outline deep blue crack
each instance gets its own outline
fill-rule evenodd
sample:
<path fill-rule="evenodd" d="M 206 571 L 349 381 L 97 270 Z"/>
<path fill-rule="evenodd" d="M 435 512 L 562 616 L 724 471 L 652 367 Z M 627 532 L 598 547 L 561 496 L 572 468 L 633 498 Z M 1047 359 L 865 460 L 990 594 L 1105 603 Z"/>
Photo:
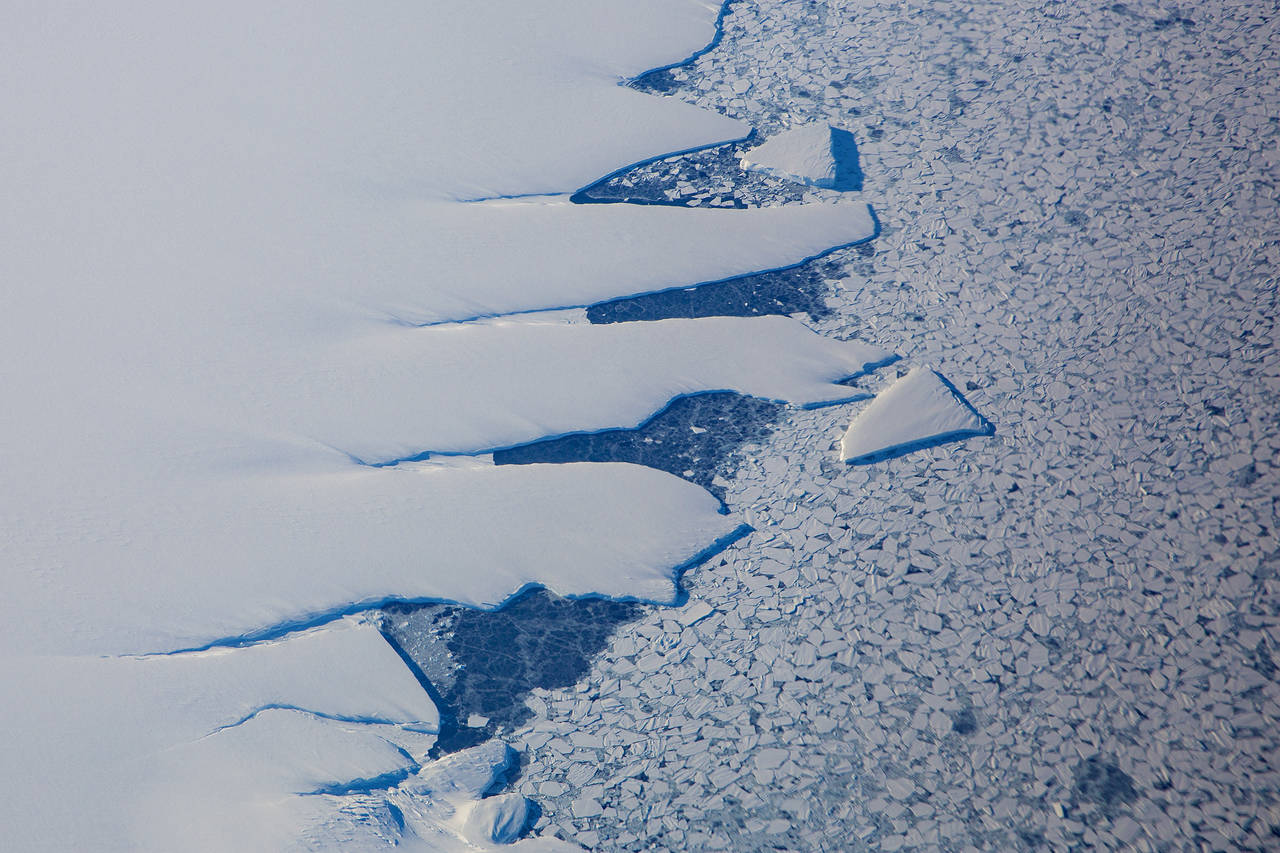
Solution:
<path fill-rule="evenodd" d="M 295 712 L 319 719 L 337 722 L 395 726 L 411 731 L 431 733 L 431 729 L 422 725 L 406 724 L 401 721 L 369 716 L 331 714 L 289 704 L 271 703 L 259 707 L 235 721 L 219 726 L 211 731 L 211 736 L 246 724 L 268 711 L 288 711 Z"/>

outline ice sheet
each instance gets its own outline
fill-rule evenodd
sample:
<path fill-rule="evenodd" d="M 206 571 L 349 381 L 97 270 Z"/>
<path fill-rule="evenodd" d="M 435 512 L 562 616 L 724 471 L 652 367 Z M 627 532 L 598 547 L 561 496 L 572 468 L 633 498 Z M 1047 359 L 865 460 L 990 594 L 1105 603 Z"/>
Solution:
<path fill-rule="evenodd" d="M 464 839 L 483 835 L 494 815 L 474 803 L 509 761 L 505 747 L 492 743 L 485 784 L 472 782 L 484 768 L 478 756 L 462 769 L 459 757 L 437 762 L 427 758 L 439 720 L 429 698 L 371 624 L 345 619 L 322 628 L 243 648 L 138 658 L 54 657 L 0 658 L 0 672 L 9 695 L 23 698 L 0 705 L 0 726 L 25 736 L 7 738 L 1 751 L 7 768 L 26 768 L 35 772 L 8 780 L 0 806 L 6 844 L 14 850 L 189 851 L 340 849 L 475 850 Z M 56 732 L 56 737 L 31 737 L 42 729 Z"/>
<path fill-rule="evenodd" d="M 334 452 L 308 469 L 206 477 L 193 495 L 188 482 L 137 484 L 127 492 L 130 526 L 67 483 L 52 487 L 17 511 L 15 531 L 38 530 L 41 519 L 56 512 L 63 521 L 57 537 L 28 534 L 12 565 L 40 567 L 0 626 L 4 647 L 72 653 L 128 653 L 192 647 L 372 606 L 389 599 L 438 599 L 492 607 L 533 582 L 567 595 L 600 594 L 668 602 L 674 597 L 673 571 L 736 528 L 740 522 L 719 512 L 719 502 L 703 490 L 660 471 L 625 464 L 371 468 L 354 465 Z"/>
<path fill-rule="evenodd" d="M 853 351 L 779 323 L 758 326 L 751 352 L 723 326 L 690 327 L 682 344 L 668 327 L 604 331 L 458 328 L 451 348 L 407 325 L 573 304 L 781 266 L 871 233 L 865 205 L 809 205 L 741 212 L 568 205 L 564 200 L 463 204 L 446 198 L 571 190 L 602 159 L 608 166 L 717 138 L 726 120 L 618 88 L 619 76 L 681 57 L 710 33 L 716 9 L 683 0 L 645 5 L 573 2 L 542 11 L 506 0 L 473 8 L 395 3 L 373 15 L 336 3 L 156 10 L 138 2 L 107 11 L 17 3 L 4 8 L 7 57 L 26 82 L 2 95 L 14 122 L 0 164 L 5 242 L 0 277 L 11 283 L 0 325 L 5 530 L 0 556 L 39 577 L 0 635 L 20 646 L 51 642 L 65 651 L 137 651 L 238 635 L 389 595 L 431 595 L 492 605 L 526 581 L 543 579 L 565 592 L 623 592 L 621 577 L 645 578 L 632 594 L 660 596 L 649 572 L 681 563 L 724 532 L 683 485 L 616 467 L 562 472 L 451 473 L 425 478 L 359 469 L 357 459 L 385 460 L 427 449 L 476 449 L 555 433 L 637 422 L 672 395 L 729 386 L 808 403 L 843 393 L 824 384 L 857 366 Z M 424 558 L 501 525 L 535 539 L 546 510 L 568 519 L 583 503 L 638 484 L 644 487 L 617 503 L 637 525 L 598 516 L 596 546 L 556 556 L 562 569 L 540 579 L 531 560 L 493 585 Z M 651 499 L 693 511 L 663 546 L 662 517 L 640 506 Z M 545 486 L 564 500 L 512 502 Z M 604 559 L 638 546 L 647 555 L 634 564 Z M 439 521 L 453 505 L 471 507 L 456 526 Z M 338 577 L 368 564 L 357 585 Z M 418 583 L 396 589 L 412 564 Z M 626 400 L 609 383 L 642 391 Z"/>
<path fill-rule="evenodd" d="M 715 9 L 695 0 L 563 2 L 547 8 L 506 0 L 473 5 L 389 0 L 371 11 L 335 1 L 285 0 L 267 7 L 246 0 L 163 8 L 137 0 L 102 6 L 77 2 L 50 4 L 18 0 L 0 10 L 0 48 L 20 86 L 5 90 L 6 113 L 24 118 L 9 125 L 7 151 L 22 198 L 9 198 L 20 208 L 64 197 L 56 189 L 82 199 L 115 188 L 114 202 L 126 207 L 146 200 L 213 205 L 254 184 L 264 192 L 321 181 L 334 195 L 399 201 L 558 192 L 575 189 L 630 161 L 746 135 L 742 123 L 668 99 L 652 98 L 615 85 L 623 78 L 688 54 L 712 38 Z M 196 187 L 214 194 L 183 198 Z"/>
<path fill-rule="evenodd" d="M 715 318 L 601 325 L 523 322 L 461 327 L 377 328 L 313 351 L 302 350 L 284 364 L 261 364 L 253 385 L 275 387 L 273 395 L 245 393 L 248 383 L 229 385 L 213 376 L 193 388 L 198 393 L 165 400 L 189 417 L 198 411 L 200 423 L 307 437 L 374 464 L 425 452 L 465 453 L 509 446 L 559 434 L 635 426 L 677 396 L 723 389 L 804 406 L 847 399 L 858 392 L 834 382 L 891 359 L 889 352 L 864 343 L 825 338 L 788 317 L 755 318 Z M 164 411 L 153 417 L 163 423 Z"/>

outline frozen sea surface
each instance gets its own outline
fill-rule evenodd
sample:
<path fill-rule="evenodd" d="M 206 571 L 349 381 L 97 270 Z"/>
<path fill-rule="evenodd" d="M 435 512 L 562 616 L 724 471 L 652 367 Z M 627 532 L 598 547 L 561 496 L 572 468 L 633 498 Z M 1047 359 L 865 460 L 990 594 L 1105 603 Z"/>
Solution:
<path fill-rule="evenodd" d="M 1280 365 L 1275 352 L 1280 231 L 1276 222 L 1276 17 L 1265 3 L 1209 3 L 1179 11 L 1153 4 L 733 3 L 722 42 L 692 65 L 644 77 L 643 88 L 747 120 L 764 136 L 807 121 L 851 127 L 882 232 L 872 244 L 826 257 L 845 271 L 816 327 L 830 335 L 854 328 L 917 364 L 934 363 L 998 433 L 865 466 L 843 467 L 837 448 L 859 405 L 791 414 L 755 443 L 725 489 L 726 504 L 756 531 L 684 578 L 691 600 L 712 609 L 695 623 L 661 608 L 621 627 L 587 679 L 574 687 L 533 691 L 537 714 L 520 738 L 530 755 L 517 789 L 542 797 L 542 826 L 602 850 L 1269 850 L 1280 830 L 1280 782 L 1273 766 L 1280 696 L 1276 512 Z M 757 190 L 725 165 L 705 202 L 726 203 Z M 611 187 L 692 173 L 667 162 L 612 179 Z M 697 195 L 669 183 L 673 198 Z"/>

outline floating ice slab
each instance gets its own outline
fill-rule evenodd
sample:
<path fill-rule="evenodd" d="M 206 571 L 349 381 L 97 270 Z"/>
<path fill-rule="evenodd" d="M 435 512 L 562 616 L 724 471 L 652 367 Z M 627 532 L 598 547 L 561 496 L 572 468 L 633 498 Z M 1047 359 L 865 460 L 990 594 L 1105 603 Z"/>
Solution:
<path fill-rule="evenodd" d="M 841 442 L 841 458 L 850 463 L 870 462 L 921 447 L 970 436 L 991 433 L 991 427 L 933 370 L 918 366 L 878 396 L 854 418 Z"/>
<path fill-rule="evenodd" d="M 791 129 L 775 136 L 744 154 L 741 161 L 743 168 L 804 184 L 838 190 L 861 190 L 861 173 L 858 166 L 856 145 L 850 132 L 822 124 L 810 124 Z"/>

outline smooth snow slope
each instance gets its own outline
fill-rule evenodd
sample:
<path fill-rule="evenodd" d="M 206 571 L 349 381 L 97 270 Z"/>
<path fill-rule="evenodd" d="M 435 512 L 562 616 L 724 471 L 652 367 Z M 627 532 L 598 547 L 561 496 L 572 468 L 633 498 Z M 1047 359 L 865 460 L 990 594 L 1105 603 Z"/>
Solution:
<path fill-rule="evenodd" d="M 5 562 L 41 571 L 4 633 L 14 645 L 57 617 L 64 630 L 37 642 L 72 652 L 147 651 L 229 633 L 224 618 L 196 619 L 200 609 L 246 599 L 241 633 L 351 602 L 349 587 L 305 584 L 329 600 L 292 605 L 287 595 L 263 607 L 257 594 L 226 582 L 222 598 L 196 600 L 184 628 L 167 633 L 118 615 L 151 597 L 115 579 L 159 576 L 200 589 L 202 575 L 177 556 L 190 552 L 231 579 L 261 569 L 263 554 L 275 554 L 270 576 L 342 574 L 369 538 L 383 539 L 443 482 L 353 468 L 352 457 L 381 459 L 419 450 L 471 448 L 635 421 L 675 394 L 732 387 L 806 401 L 830 397 L 813 387 L 858 367 L 833 344 L 794 354 L 798 331 L 762 323 L 751 358 L 729 352 L 709 368 L 697 364 L 729 338 L 707 327 L 684 346 L 691 363 L 682 368 L 668 355 L 643 363 L 636 331 L 619 327 L 577 334 L 584 360 L 626 350 L 646 390 L 639 403 L 571 403 L 601 392 L 601 380 L 559 367 L 564 336 L 514 328 L 501 346 L 485 350 L 491 329 L 455 329 L 458 346 L 441 348 L 439 335 L 402 325 L 573 304 L 790 263 L 870 232 L 866 206 L 809 206 L 743 213 L 571 206 L 561 201 L 473 204 L 443 201 L 458 194 L 568 190 L 629 159 L 709 142 L 743 130 L 719 117 L 623 90 L 616 79 L 673 58 L 709 36 L 714 9 L 682 0 L 646 5 L 577 2 L 537 11 L 510 0 L 471 9 L 450 4 L 395 3 L 359 12 L 342 3 L 292 4 L 268 12 L 249 2 L 187 12 L 126 3 L 107 12 L 88 6 L 9 5 L 0 32 L 24 34 L 5 48 L 25 85 L 5 90 L 6 113 L 23 117 L 6 134 L 0 184 L 7 197 L 0 276 L 12 285 L 0 324 L 0 363 L 5 364 L 4 469 L 7 481 Z M 420 564 L 409 547 L 404 554 L 444 597 L 470 601 L 472 579 Z M 455 489 L 500 499 L 520 475 L 505 471 Z M 313 527 L 317 564 L 284 559 L 301 527 Z M 362 536 L 357 521 L 334 526 L 328 518 L 353 502 L 381 522 Z M 786 381 L 762 385 L 744 374 L 772 361 L 792 366 Z M 530 371 L 523 413 L 492 376 L 510 369 L 507 389 Z M 438 404 L 404 425 L 414 395 L 435 393 Z M 703 546 L 723 531 L 708 518 Z M 541 578 L 527 571 L 509 591 Z M 598 474 L 576 489 L 593 495 Z M 690 541 L 678 562 L 701 549 Z"/>
<path fill-rule="evenodd" d="M 8 735 L 0 749 L 7 773 L 0 811 L 7 850 L 283 850 L 285 841 L 314 818 L 318 802 L 287 795 L 342 781 L 404 769 L 424 757 L 438 724 L 435 707 L 374 628 L 341 622 L 329 628 L 250 648 L 138 659 L 46 656 L 7 657 L 0 661 L 0 676 L 8 687 L 0 715 Z M 251 756 L 237 736 L 255 719 L 274 728 L 274 738 L 265 744 L 254 737 Z M 306 732 L 314 745 L 290 743 L 290 737 Z M 344 725 L 343 721 L 390 721 L 376 726 Z M 266 711 L 267 706 L 302 709 L 292 714 Z"/>
<path fill-rule="evenodd" d="M 750 213 L 570 206 L 562 197 L 470 203 L 466 199 L 569 192 L 631 161 L 745 135 L 736 121 L 617 87 L 619 78 L 680 58 L 710 38 L 716 7 L 691 0 L 569 0 L 546 7 L 514 1 L 254 4 L 237 0 L 204 6 L 15 2 L 0 8 L 0 48 L 14 84 L 0 93 L 6 124 L 0 139 L 0 275 L 7 299 L 0 315 L 0 564 L 10 573 L 0 617 L 0 665 L 7 674 L 0 720 L 11 733 L 0 796 L 0 825 L 26 849 L 280 849 L 283 838 L 353 850 L 396 823 L 344 817 L 343 797 L 300 793 L 413 770 L 422 750 L 391 751 L 385 727 L 433 717 L 425 696 L 402 700 L 409 681 L 393 656 L 333 629 L 338 657 L 281 651 L 279 666 L 327 688 L 301 702 L 283 680 L 239 674 L 263 649 L 220 649 L 161 662 L 116 657 L 277 636 L 392 597 L 432 597 L 492 607 L 531 582 L 569 593 L 671 599 L 673 572 L 736 528 L 707 493 L 664 473 L 623 465 L 375 468 L 360 464 L 431 450 L 474 450 L 558 433 L 634 423 L 675 395 L 730 387 L 805 404 L 846 395 L 829 382 L 882 357 L 872 348 L 821 340 L 790 320 L 672 323 L 582 330 L 525 322 L 414 328 L 660 290 L 787 264 L 872 234 L 865 205 L 813 205 Z M 296 749 L 262 756 L 258 743 L 325 744 L 313 758 Z M 365 660 L 372 685 L 348 678 L 343 654 Z M 278 709 L 231 728 L 248 710 L 303 704 L 308 714 Z M 344 710 L 346 695 L 364 695 L 373 709 Z M 265 648 L 301 649 L 287 637 Z"/>

